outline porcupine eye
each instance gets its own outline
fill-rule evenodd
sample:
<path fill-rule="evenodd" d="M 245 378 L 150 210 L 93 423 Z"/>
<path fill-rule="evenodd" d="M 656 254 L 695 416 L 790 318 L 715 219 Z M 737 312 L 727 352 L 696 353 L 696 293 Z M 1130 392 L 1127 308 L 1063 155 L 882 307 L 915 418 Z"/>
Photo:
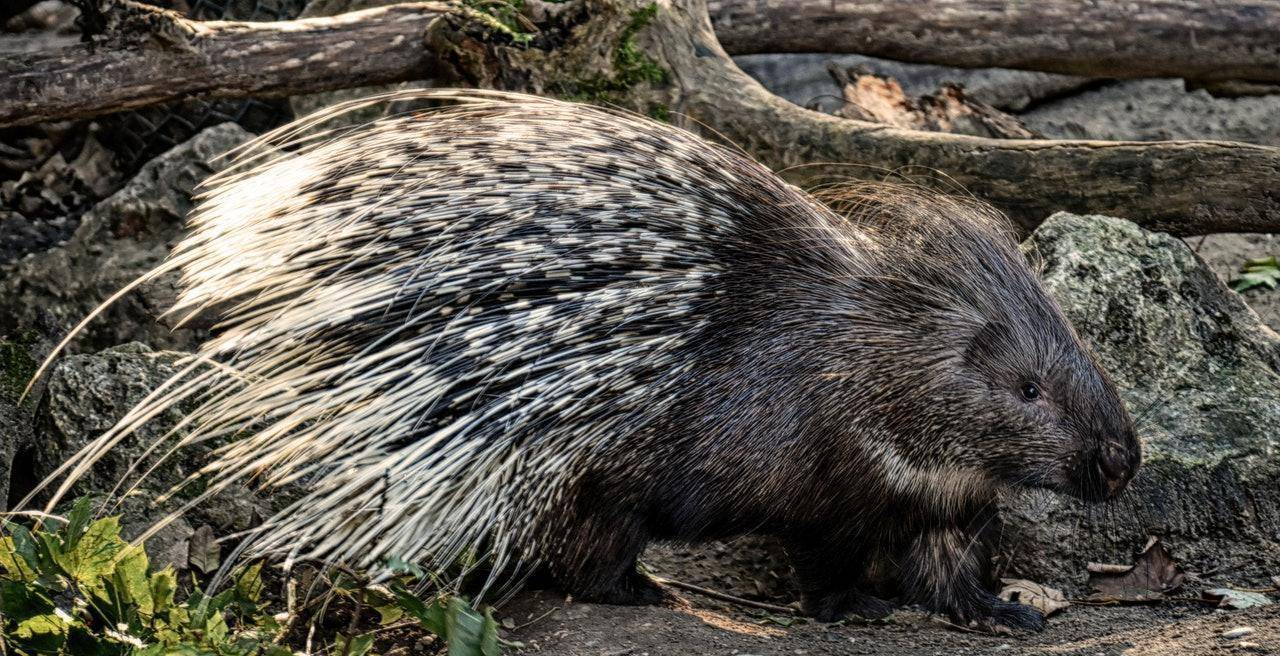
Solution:
<path fill-rule="evenodd" d="M 1035 383 L 1029 382 L 1025 382 L 1021 387 L 1020 391 L 1023 399 L 1028 402 L 1033 402 L 1040 398 L 1041 394 L 1039 387 Z"/>

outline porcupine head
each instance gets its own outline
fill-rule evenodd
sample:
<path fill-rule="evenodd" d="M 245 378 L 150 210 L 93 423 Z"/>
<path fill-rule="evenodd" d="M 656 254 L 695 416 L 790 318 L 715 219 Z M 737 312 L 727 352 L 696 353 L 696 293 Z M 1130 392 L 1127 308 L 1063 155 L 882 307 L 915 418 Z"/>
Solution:
<path fill-rule="evenodd" d="M 1042 487 L 1094 501 L 1114 497 L 1133 475 L 1140 457 L 1133 424 L 1108 377 L 1039 284 L 1002 218 L 980 204 L 890 185 L 846 188 L 824 205 L 739 152 L 631 114 L 529 96 L 478 91 L 418 90 L 340 106 L 266 136 L 211 182 L 171 260 L 138 284 L 179 269 L 183 288 L 172 315 L 180 319 L 216 311 L 220 322 L 187 366 L 54 475 L 68 474 L 54 501 L 100 454 L 167 407 L 193 408 L 171 437 L 179 444 L 230 439 L 199 474 L 209 485 L 190 506 L 232 485 L 301 486 L 304 492 L 241 545 L 241 555 L 339 562 L 379 574 L 397 557 L 443 572 L 466 553 L 490 564 L 482 589 L 534 575 L 581 599 L 620 603 L 657 602 L 666 593 L 635 566 L 650 540 L 702 541 L 747 533 L 776 535 L 793 559 L 807 611 L 821 618 L 885 614 L 892 606 L 867 579 L 871 563 L 896 562 L 892 594 L 960 621 L 1038 627 L 1036 611 L 999 600 L 987 589 L 984 541 L 996 493 L 1008 486 Z M 451 101 L 451 108 L 397 115 L 315 137 L 308 130 L 326 118 L 379 100 Z"/>

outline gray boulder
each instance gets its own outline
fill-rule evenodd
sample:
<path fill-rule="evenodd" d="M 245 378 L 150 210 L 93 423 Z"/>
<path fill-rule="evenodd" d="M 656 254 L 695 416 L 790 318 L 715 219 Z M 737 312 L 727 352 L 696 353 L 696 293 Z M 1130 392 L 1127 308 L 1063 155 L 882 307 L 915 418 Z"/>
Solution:
<path fill-rule="evenodd" d="M 1150 79 L 1121 81 L 1039 105 L 1019 116 L 1028 126 L 1051 138 L 1120 140 L 1218 139 L 1280 146 L 1280 94 L 1234 98 L 1217 98 L 1202 90 L 1188 90 L 1181 79 Z"/>
<path fill-rule="evenodd" d="M 1150 536 L 1160 537 L 1184 567 L 1206 579 L 1224 577 L 1226 582 L 1260 582 L 1280 572 L 1280 357 L 1280 338 L 1180 240 L 1162 233 L 1150 233 L 1123 219 L 1057 213 L 1039 227 L 1023 247 L 1043 261 L 1045 284 L 1116 381 L 1138 423 L 1145 463 L 1124 498 L 1106 507 L 1091 507 L 1049 494 L 1029 493 L 1007 500 L 1000 564 L 1010 574 L 1077 589 L 1086 579 L 1086 561 L 1128 563 Z"/>
<path fill-rule="evenodd" d="M 19 459 L 30 468 L 31 483 L 45 478 L 72 455 L 112 427 L 144 397 L 181 370 L 183 353 L 153 350 L 139 343 L 131 343 L 92 354 L 72 355 L 60 360 L 49 375 L 44 397 L 36 413 L 33 438 L 19 449 Z M 129 492 L 123 498 L 112 496 L 106 512 L 122 516 L 122 533 L 127 537 L 137 536 L 159 519 L 176 510 L 204 490 L 200 483 L 185 487 L 168 499 L 156 501 L 212 459 L 212 452 L 221 442 L 195 444 L 168 454 L 177 437 L 163 438 L 192 407 L 190 401 L 178 404 L 150 420 L 106 453 L 64 499 L 85 495 L 103 499 L 121 483 L 118 493 Z M 274 494 L 271 500 L 259 498 L 246 488 L 236 486 L 198 504 L 147 542 L 148 551 L 161 562 L 184 568 L 188 540 L 197 526 L 208 525 L 218 536 L 245 530 L 258 524 L 271 513 L 272 502 L 285 503 L 289 494 Z M 48 499 L 44 492 L 37 499 Z"/>
<path fill-rule="evenodd" d="M 18 335 L 34 329 L 47 338 L 57 340 L 104 300 L 163 261 L 183 231 L 185 218 L 192 206 L 192 193 L 199 183 L 228 163 L 220 156 L 253 136 L 233 123 L 212 127 L 149 162 L 123 188 L 88 211 L 72 237 L 66 243 L 27 256 L 0 269 L 0 335 Z M 121 299 L 94 321 L 73 345 L 90 351 L 139 339 L 161 348 L 190 348 L 200 337 L 191 330 L 173 331 L 155 321 L 176 296 L 176 274 L 154 281 Z"/>

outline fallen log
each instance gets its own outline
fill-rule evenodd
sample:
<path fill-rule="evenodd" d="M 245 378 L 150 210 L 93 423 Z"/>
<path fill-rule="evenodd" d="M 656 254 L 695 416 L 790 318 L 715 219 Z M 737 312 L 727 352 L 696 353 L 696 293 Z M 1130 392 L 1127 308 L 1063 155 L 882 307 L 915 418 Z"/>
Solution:
<path fill-rule="evenodd" d="M 791 52 L 855 53 L 896 60 L 968 68 L 999 67 L 1098 77 L 1178 77 L 1202 81 L 1247 80 L 1258 82 L 1280 82 L 1280 48 L 1275 48 L 1280 29 L 1280 0 L 1147 0 L 1137 3 L 1120 0 L 1040 0 L 1011 3 L 976 0 L 785 0 L 711 0 L 708 4 L 719 41 L 731 55 Z"/>
<path fill-rule="evenodd" d="M 168 102 L 200 94 L 218 98 L 289 95 L 326 89 L 343 88 L 431 77 L 433 63 L 430 51 L 421 42 L 433 22 L 445 16 L 463 16 L 468 11 L 457 4 L 426 2 L 371 9 L 337 16 L 270 23 L 188 20 L 175 13 L 124 3 L 120 7 L 122 24 L 107 43 L 77 44 L 53 51 L 15 54 L 0 57 L 0 127 L 85 117 Z"/>

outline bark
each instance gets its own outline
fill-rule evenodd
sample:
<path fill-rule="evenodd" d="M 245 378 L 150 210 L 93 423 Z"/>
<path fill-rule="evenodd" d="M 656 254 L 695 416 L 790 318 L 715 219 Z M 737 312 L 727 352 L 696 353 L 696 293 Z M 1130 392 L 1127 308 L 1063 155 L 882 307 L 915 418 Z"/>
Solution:
<path fill-rule="evenodd" d="M 224 96 L 263 92 L 302 93 L 425 76 L 427 71 L 475 86 L 528 92 L 623 106 L 665 118 L 711 137 L 731 141 L 764 163 L 801 184 L 845 178 L 880 179 L 897 174 L 954 192 L 957 187 L 993 203 L 1029 229 L 1057 210 L 1125 216 L 1148 228 L 1181 234 L 1280 231 L 1280 149 L 1229 142 L 1118 142 L 996 139 L 910 130 L 811 112 L 776 97 L 738 69 L 717 42 L 703 0 L 583 0 L 555 4 L 526 0 L 527 19 L 537 28 L 526 45 L 497 30 L 475 28 L 481 21 L 454 13 L 451 4 L 423 4 L 273 24 L 189 23 L 198 36 L 140 50 L 124 48 L 46 56 L 35 69 L 20 69 L 11 58 L 0 58 L 0 125 L 103 112 L 168 100 L 197 90 Z M 109 75 L 113 85 L 103 85 L 95 78 Z M 8 79 L 19 70 L 26 83 Z M 60 83 L 47 83 L 51 70 Z M 33 94 L 26 84 L 46 91 Z"/>
<path fill-rule="evenodd" d="M 462 15 L 463 11 L 447 3 L 432 2 L 373 9 L 339 16 L 274 23 L 191 21 L 174 13 L 134 6 L 126 7 L 124 19 L 109 43 L 79 44 L 48 52 L 27 53 L 0 57 L 0 127 L 93 116 L 104 113 L 157 104 L 199 94 L 222 98 L 282 95 L 430 77 L 433 67 L 431 52 L 420 44 L 432 23 L 446 15 Z"/>
<path fill-rule="evenodd" d="M 727 51 L 733 55 L 775 52 L 830 52 L 856 53 L 897 60 L 967 68 L 988 67 L 1013 68 L 1098 77 L 1180 77 L 1205 81 L 1226 80 L 1280 81 L 1280 0 L 1145 0 L 1139 3 L 1121 0 L 1038 0 L 1012 3 L 981 0 L 932 0 L 928 2 L 894 0 L 710 0 L 710 8 L 717 35 Z"/>

